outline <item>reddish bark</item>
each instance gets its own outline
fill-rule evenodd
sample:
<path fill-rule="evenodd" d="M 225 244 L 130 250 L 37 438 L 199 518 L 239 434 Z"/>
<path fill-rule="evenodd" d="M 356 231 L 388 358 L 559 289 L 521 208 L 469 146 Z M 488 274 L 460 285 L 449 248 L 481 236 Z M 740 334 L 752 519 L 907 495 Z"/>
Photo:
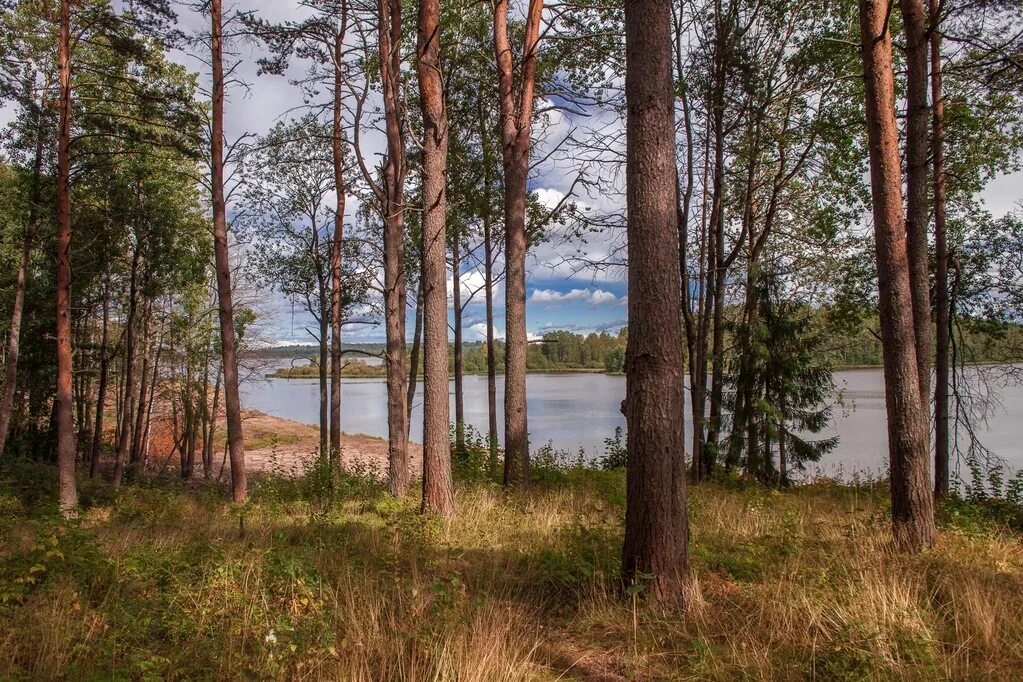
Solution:
<path fill-rule="evenodd" d="M 875 242 L 878 275 L 879 309 L 882 338 L 889 449 L 893 531 L 897 545 L 905 551 L 916 551 L 933 545 L 935 534 L 932 495 L 929 482 L 928 419 L 920 397 L 908 249 L 903 222 L 901 189 L 902 183 L 896 119 L 890 31 L 887 24 L 887 3 L 877 0 L 860 0 L 860 15 Z"/>
<path fill-rule="evenodd" d="M 423 275 L 424 319 L 424 425 L 423 448 L 423 491 L 422 510 L 450 516 L 454 514 L 449 435 L 449 412 L 445 218 L 448 135 L 440 57 L 440 0 L 420 0 L 417 51 L 417 73 L 420 87 L 423 124 Z"/>
<path fill-rule="evenodd" d="M 232 484 L 232 497 L 235 502 L 244 502 L 247 496 L 247 488 L 237 362 L 237 341 L 233 316 L 233 303 L 224 189 L 224 105 L 225 83 L 222 52 L 223 44 L 222 0 L 211 0 L 210 5 L 212 30 L 211 37 L 211 55 L 213 86 L 212 109 L 211 169 L 215 259 L 224 382 L 225 405 Z"/>
<path fill-rule="evenodd" d="M 71 243 L 72 231 L 70 207 L 70 156 L 72 108 L 70 34 L 70 0 L 61 0 L 58 57 L 59 81 L 59 119 L 56 188 L 57 201 L 56 312 L 57 377 L 54 409 L 57 429 L 58 501 L 61 513 L 66 516 L 74 515 L 78 504 L 75 474 L 76 438 L 73 421 L 71 326 Z"/>
<path fill-rule="evenodd" d="M 505 460 L 504 481 L 507 486 L 529 486 L 529 464 L 526 389 L 526 366 L 527 344 L 526 318 L 525 263 L 528 241 L 525 221 L 530 143 L 537 56 L 543 0 L 530 0 L 526 16 L 523 53 L 517 90 L 508 31 L 509 0 L 496 0 L 494 6 L 494 44 L 498 76 L 504 179 L 506 293 L 505 314 L 506 333 L 505 354 Z"/>
<path fill-rule="evenodd" d="M 906 44 L 906 66 L 907 70 L 906 177 L 907 199 L 906 226 L 918 372 L 919 391 L 925 413 L 929 413 L 930 401 L 931 311 L 929 285 L 927 234 L 929 218 L 928 179 L 929 134 L 928 127 L 928 25 L 922 0 L 900 0 Z"/>
<path fill-rule="evenodd" d="M 653 576 L 647 586 L 651 597 L 663 603 L 683 603 L 689 578 L 685 469 L 682 418 L 683 373 L 679 270 L 670 20 L 670 4 L 665 0 L 635 0 L 625 5 L 626 53 L 628 258 L 629 326 L 626 366 L 626 398 L 623 407 L 627 423 L 628 452 L 626 522 L 621 573 L 625 584 L 644 583 L 646 574 Z"/>

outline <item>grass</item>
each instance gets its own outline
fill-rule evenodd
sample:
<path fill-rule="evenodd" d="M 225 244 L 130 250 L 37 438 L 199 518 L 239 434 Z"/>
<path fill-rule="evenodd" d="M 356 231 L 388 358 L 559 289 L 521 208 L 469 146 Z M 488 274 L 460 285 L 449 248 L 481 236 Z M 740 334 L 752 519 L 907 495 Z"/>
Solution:
<path fill-rule="evenodd" d="M 625 492 L 622 472 L 569 469 L 547 476 L 527 494 L 508 494 L 487 482 L 460 482 L 456 494 L 459 516 L 449 521 L 418 515 L 416 498 L 392 500 L 372 478 L 359 472 L 330 477 L 316 470 L 297 480 L 265 476 L 254 484 L 250 503 L 240 510 L 228 504 L 217 489 L 161 481 L 112 492 L 87 485 L 82 496 L 86 507 L 77 522 L 59 522 L 50 506 L 50 470 L 11 464 L 0 478 L 0 679 L 233 679 L 434 680 L 891 679 L 1017 679 L 1023 664 L 1023 549 L 1020 535 L 980 508 L 956 502 L 942 509 L 939 546 L 919 556 L 899 556 L 889 548 L 886 491 L 880 486 L 844 487 L 825 482 L 783 493 L 731 483 L 705 484 L 690 491 L 693 596 L 686 612 L 665 612 L 621 596 L 616 584 Z"/>

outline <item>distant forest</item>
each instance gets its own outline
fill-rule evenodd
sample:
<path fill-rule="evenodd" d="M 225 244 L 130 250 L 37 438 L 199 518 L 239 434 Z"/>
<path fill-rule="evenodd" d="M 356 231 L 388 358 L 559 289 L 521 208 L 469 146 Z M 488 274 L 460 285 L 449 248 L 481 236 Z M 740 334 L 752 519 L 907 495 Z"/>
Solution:
<path fill-rule="evenodd" d="M 612 373 L 623 373 L 627 331 L 623 326 L 616 334 L 605 332 L 581 334 L 565 330 L 551 330 L 529 344 L 527 354 L 527 370 L 533 372 L 602 371 Z M 882 366 L 881 345 L 876 314 L 838 324 L 832 312 L 817 311 L 810 316 L 814 324 L 828 331 L 818 358 L 821 365 L 835 369 Z M 985 320 L 962 319 L 956 331 L 956 357 L 959 364 L 1023 362 L 1023 325 Z M 316 377 L 318 346 L 296 344 L 260 349 L 254 353 L 265 360 L 308 358 L 311 364 L 281 371 L 273 376 L 289 376 L 293 378 Z M 386 372 L 383 365 L 371 365 L 360 358 L 362 354 L 382 356 L 384 343 L 363 343 L 343 346 L 349 361 L 341 374 L 351 377 L 384 377 Z M 463 345 L 463 366 L 465 374 L 486 374 L 486 343 L 465 341 Z M 495 343 L 498 374 L 503 373 L 504 344 L 500 341 Z M 454 371 L 454 344 L 449 344 L 450 371 Z"/>

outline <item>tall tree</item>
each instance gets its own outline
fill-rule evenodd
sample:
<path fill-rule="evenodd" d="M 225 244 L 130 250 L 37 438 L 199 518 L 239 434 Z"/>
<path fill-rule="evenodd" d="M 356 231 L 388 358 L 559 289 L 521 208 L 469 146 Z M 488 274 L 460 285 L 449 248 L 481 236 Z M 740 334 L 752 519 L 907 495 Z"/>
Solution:
<path fill-rule="evenodd" d="M 329 326 L 330 332 L 329 448 L 331 460 L 336 464 L 340 463 L 342 338 L 343 316 L 343 294 L 340 285 L 344 278 L 342 255 L 345 249 L 344 218 L 348 185 L 346 180 L 344 98 L 348 86 L 347 61 L 349 48 L 346 44 L 351 11 L 349 0 L 331 0 L 323 2 L 305 4 L 314 14 L 304 19 L 275 25 L 253 16 L 245 16 L 245 22 L 272 50 L 272 57 L 260 59 L 260 72 L 282 75 L 287 72 L 290 57 L 294 55 L 311 61 L 312 65 L 304 77 L 296 82 L 309 100 L 317 97 L 324 88 L 329 92 L 331 117 L 330 139 L 335 191 L 334 228 L 330 241 L 329 279 L 331 283 Z"/>
<path fill-rule="evenodd" d="M 61 513 L 68 517 L 76 512 L 78 502 L 75 475 L 76 437 L 74 429 L 72 407 L 71 294 L 71 241 L 72 233 L 70 194 L 71 188 L 71 119 L 72 115 L 71 66 L 71 0 L 60 0 L 60 14 L 58 55 L 59 85 L 59 125 L 57 141 L 57 222 L 56 301 L 57 381 L 55 399 L 55 408 L 57 427 L 58 480 L 58 501 Z"/>
<path fill-rule="evenodd" d="M 226 415 L 232 482 L 232 497 L 235 502 L 244 502 L 247 495 L 247 486 L 241 413 L 235 326 L 224 185 L 224 112 L 225 78 L 223 63 L 223 29 L 222 0 L 210 0 L 212 88 L 211 178 L 214 233 L 214 248 L 217 286 Z"/>
<path fill-rule="evenodd" d="M 893 530 L 897 545 L 905 551 L 915 551 L 931 546 L 935 538 L 933 499 L 929 481 L 928 416 L 920 396 L 911 285 L 910 263 L 902 211 L 902 184 L 892 59 L 892 40 L 887 3 L 880 0 L 860 0 L 861 53 L 866 97 L 866 111 L 879 298 L 879 311 L 882 337 L 890 467 Z"/>
<path fill-rule="evenodd" d="M 388 414 L 389 480 L 390 492 L 396 496 L 404 495 L 410 482 L 408 443 L 408 429 L 405 315 L 407 301 L 405 263 L 405 194 L 404 189 L 406 172 L 405 153 L 405 136 L 401 113 L 402 102 L 401 77 L 402 8 L 400 0 L 378 0 L 378 52 L 383 95 L 387 148 L 383 171 L 383 187 L 374 186 L 383 218 L 383 255 Z M 360 153 L 359 160 L 365 178 L 372 184 L 372 177 Z"/>
<path fill-rule="evenodd" d="M 494 48 L 497 66 L 504 179 L 505 265 L 505 459 L 504 482 L 510 486 L 527 486 L 529 481 L 529 465 L 526 384 L 526 366 L 527 344 L 526 317 L 525 263 L 528 244 L 526 224 L 527 188 L 534 94 L 543 0 L 530 0 L 527 8 L 518 78 L 516 83 L 513 54 L 509 34 L 509 0 L 494 0 Z"/>
<path fill-rule="evenodd" d="M 929 220 L 928 177 L 929 138 L 928 129 L 928 39 L 929 27 L 922 0 L 900 0 L 906 46 L 906 188 L 907 192 L 906 227 L 918 372 L 919 392 L 924 408 L 925 414 L 929 414 L 930 400 L 931 332 L 927 237 Z"/>
<path fill-rule="evenodd" d="M 660 602 L 683 602 L 689 577 L 688 556 L 688 531 L 682 414 L 683 371 L 678 248 L 670 12 L 668 0 L 635 0 L 626 4 L 626 102 L 629 324 L 626 370 L 626 397 L 623 407 L 628 429 L 627 499 L 622 574 L 627 584 L 640 582 L 651 574 L 651 595 Z"/>
<path fill-rule="evenodd" d="M 933 167 L 933 187 L 935 250 L 935 316 L 936 324 L 935 357 L 934 416 L 935 423 L 934 464 L 935 473 L 934 492 L 936 497 L 941 498 L 949 494 L 949 392 L 950 376 L 949 357 L 950 351 L 949 276 L 949 260 L 946 213 L 947 198 L 944 155 L 945 117 L 942 75 L 942 38 L 940 28 L 940 1 L 930 0 L 929 9 L 931 23 L 929 36 L 932 113 L 931 155 Z"/>
<path fill-rule="evenodd" d="M 333 79 L 332 98 L 331 147 L 335 189 L 334 228 L 332 240 L 330 265 L 332 286 L 331 307 L 331 378 L 330 431 L 330 458 L 336 464 L 340 464 L 341 450 L 341 437 L 342 301 L 341 289 L 342 275 L 342 251 L 344 243 L 344 219 L 347 188 L 344 175 L 344 142 L 342 114 L 344 43 L 347 31 L 348 14 L 347 1 L 342 0 L 340 26 L 333 38 L 332 53 Z"/>
<path fill-rule="evenodd" d="M 330 222 L 328 202 L 337 185 L 332 126 L 323 125 L 312 112 L 293 122 L 280 122 L 246 155 L 244 201 L 238 222 L 250 229 L 262 246 L 252 258 L 266 283 L 294 301 L 300 302 L 317 323 L 316 331 L 309 331 L 319 344 L 320 414 L 320 453 L 323 458 L 336 458 L 338 453 L 329 440 L 333 420 L 330 413 L 334 406 L 330 395 L 331 371 L 329 357 L 332 350 L 332 327 L 336 313 L 339 327 L 354 300 L 363 298 L 340 253 L 346 243 L 337 241 L 337 213 Z"/>
<path fill-rule="evenodd" d="M 439 0 L 421 0 L 419 6 L 417 52 L 417 67 L 423 123 L 423 158 L 422 181 L 423 221 L 424 377 L 423 511 L 434 511 L 446 517 L 454 514 L 450 458 L 446 268 L 446 178 L 448 135 L 440 54 L 441 29 Z"/>
<path fill-rule="evenodd" d="M 0 401 L 0 457 L 5 449 L 9 432 L 17 381 L 18 365 L 20 353 L 21 327 L 25 296 L 33 243 L 37 231 L 41 193 L 44 152 L 43 148 L 44 140 L 41 123 L 42 115 L 29 85 L 26 89 L 26 98 L 29 102 L 35 119 L 35 146 L 29 202 L 22 242 L 21 254 L 15 280 L 15 288 L 5 362 L 3 395 Z"/>

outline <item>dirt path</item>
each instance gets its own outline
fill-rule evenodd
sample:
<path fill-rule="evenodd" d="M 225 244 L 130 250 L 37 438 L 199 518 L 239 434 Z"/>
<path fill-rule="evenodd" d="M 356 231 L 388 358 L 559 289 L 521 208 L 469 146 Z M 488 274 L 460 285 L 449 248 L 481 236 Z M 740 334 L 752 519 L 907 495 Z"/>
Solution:
<path fill-rule="evenodd" d="M 248 409 L 243 415 L 247 471 L 255 473 L 273 473 L 293 476 L 298 474 L 315 459 L 319 444 L 319 430 L 315 427 Z M 387 440 L 362 434 L 342 434 L 342 462 L 347 467 L 364 468 L 386 477 L 388 466 Z M 422 470 L 422 445 L 409 442 L 409 451 L 413 476 L 419 476 Z"/>

